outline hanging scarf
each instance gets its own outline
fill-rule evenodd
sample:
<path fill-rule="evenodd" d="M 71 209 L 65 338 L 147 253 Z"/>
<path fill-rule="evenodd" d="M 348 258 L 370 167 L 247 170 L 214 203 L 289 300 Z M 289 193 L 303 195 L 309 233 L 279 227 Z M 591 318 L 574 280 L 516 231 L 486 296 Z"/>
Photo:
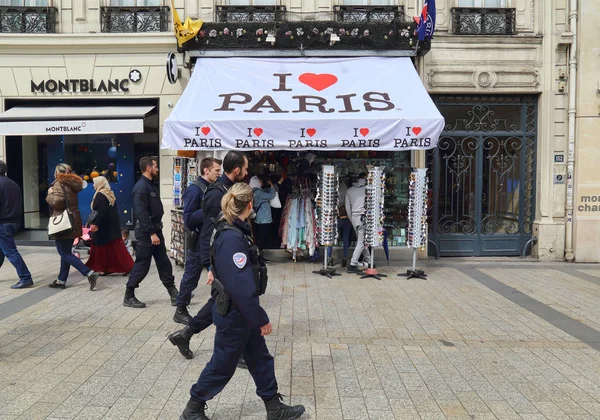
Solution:
<path fill-rule="evenodd" d="M 113 206 L 116 200 L 115 196 L 106 178 L 102 176 L 99 176 L 94 178 L 93 182 L 95 191 L 92 201 L 91 207 L 93 208 L 94 199 L 98 193 L 102 194 L 108 199 L 110 206 Z"/>

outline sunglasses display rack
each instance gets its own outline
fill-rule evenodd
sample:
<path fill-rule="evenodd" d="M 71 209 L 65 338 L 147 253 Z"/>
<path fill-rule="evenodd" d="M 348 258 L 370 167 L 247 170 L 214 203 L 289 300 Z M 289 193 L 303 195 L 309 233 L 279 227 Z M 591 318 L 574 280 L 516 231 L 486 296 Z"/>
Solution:
<path fill-rule="evenodd" d="M 405 273 L 397 274 L 400 276 L 406 276 L 407 279 L 414 278 L 426 279 L 427 275 L 421 270 L 416 269 L 416 262 L 417 250 L 425 245 L 427 241 L 427 191 L 428 179 L 426 175 L 427 168 L 419 168 L 411 172 L 409 186 L 409 200 L 408 215 L 407 238 L 407 246 L 413 249 L 413 259 L 412 268 Z"/>
<path fill-rule="evenodd" d="M 384 205 L 385 193 L 386 188 L 384 171 L 385 167 L 367 165 L 368 170 L 365 194 L 365 209 L 366 213 L 365 224 L 365 245 L 373 247 L 373 248 L 382 246 L 383 242 Z M 371 266 L 367 268 L 361 278 L 375 278 L 380 280 L 382 276 L 383 278 L 388 276 L 379 272 L 374 267 L 374 248 L 371 253 Z"/>
<path fill-rule="evenodd" d="M 316 200 L 319 205 L 317 207 L 317 228 L 319 244 L 324 247 L 332 246 L 337 234 L 338 200 L 339 181 L 333 165 L 323 165 L 322 171 L 319 175 Z M 324 253 L 324 260 L 323 267 L 319 270 L 312 273 L 329 277 L 342 275 L 337 273 L 333 267 L 328 267 L 328 255 L 327 250 Z"/>

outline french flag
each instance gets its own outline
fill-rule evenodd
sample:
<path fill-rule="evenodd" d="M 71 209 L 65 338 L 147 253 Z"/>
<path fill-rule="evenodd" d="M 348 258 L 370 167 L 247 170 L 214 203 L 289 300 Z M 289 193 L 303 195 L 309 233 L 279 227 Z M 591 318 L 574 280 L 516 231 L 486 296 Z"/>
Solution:
<path fill-rule="evenodd" d="M 418 35 L 418 39 L 422 41 L 424 40 L 431 39 L 435 30 L 436 12 L 435 0 L 425 0 L 424 6 L 420 16 L 414 17 L 414 19 L 417 24 L 416 31 Z"/>

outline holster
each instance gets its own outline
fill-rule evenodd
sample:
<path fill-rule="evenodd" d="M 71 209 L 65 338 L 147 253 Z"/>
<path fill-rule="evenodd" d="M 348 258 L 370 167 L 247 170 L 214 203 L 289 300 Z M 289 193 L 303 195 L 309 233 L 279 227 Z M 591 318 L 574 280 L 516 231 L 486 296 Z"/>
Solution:
<path fill-rule="evenodd" d="M 256 284 L 256 296 L 262 295 L 266 292 L 268 280 L 268 270 L 266 265 L 261 265 L 253 268 L 253 273 Z"/>
<path fill-rule="evenodd" d="M 197 231 L 195 230 L 191 230 L 184 226 L 184 227 L 186 242 L 187 249 L 192 249 L 195 247 L 198 240 L 199 235 Z"/>
<path fill-rule="evenodd" d="M 230 308 L 231 302 L 230 296 L 225 293 L 224 288 L 222 284 L 219 280 L 215 278 L 213 282 L 213 286 L 218 293 L 217 294 L 215 301 L 216 312 L 221 316 L 226 316 Z"/>

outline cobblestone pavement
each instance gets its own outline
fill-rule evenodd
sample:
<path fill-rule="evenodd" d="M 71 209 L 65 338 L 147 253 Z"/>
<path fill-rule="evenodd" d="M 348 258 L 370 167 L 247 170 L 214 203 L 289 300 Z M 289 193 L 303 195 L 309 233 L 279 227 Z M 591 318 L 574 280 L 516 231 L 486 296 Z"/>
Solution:
<path fill-rule="evenodd" d="M 551 264 L 518 261 L 442 260 L 423 264 L 430 277 L 426 280 L 408 280 L 395 276 L 407 267 L 381 266 L 389 276 L 380 281 L 347 274 L 329 279 L 311 274 L 318 267 L 303 263 L 279 263 L 271 265 L 269 290 L 262 301 L 275 328 L 267 343 L 275 357 L 280 393 L 307 407 L 306 419 L 600 419 L 600 266 Z M 180 328 L 172 321 L 173 309 L 154 267 L 136 294 L 149 305 L 144 311 L 122 307 L 125 277 L 100 277 L 97 291 L 92 292 L 81 275 L 72 273 L 67 290 L 57 291 L 47 287 L 58 271 L 58 259 L 53 248 L 21 248 L 37 283 L 35 288 L 22 291 L 8 289 L 15 281 L 15 273 L 8 261 L 0 270 L 0 419 L 177 419 L 188 399 L 191 386 L 212 354 L 213 327 L 192 339 L 193 360 L 185 360 L 167 340 L 168 333 Z M 211 419 L 265 419 L 264 409 L 247 371 L 238 371 L 224 392 L 208 403 Z M 190 312 L 198 310 L 208 297 L 208 286 L 198 287 Z M 174 267 L 178 283 L 183 269 Z"/>

